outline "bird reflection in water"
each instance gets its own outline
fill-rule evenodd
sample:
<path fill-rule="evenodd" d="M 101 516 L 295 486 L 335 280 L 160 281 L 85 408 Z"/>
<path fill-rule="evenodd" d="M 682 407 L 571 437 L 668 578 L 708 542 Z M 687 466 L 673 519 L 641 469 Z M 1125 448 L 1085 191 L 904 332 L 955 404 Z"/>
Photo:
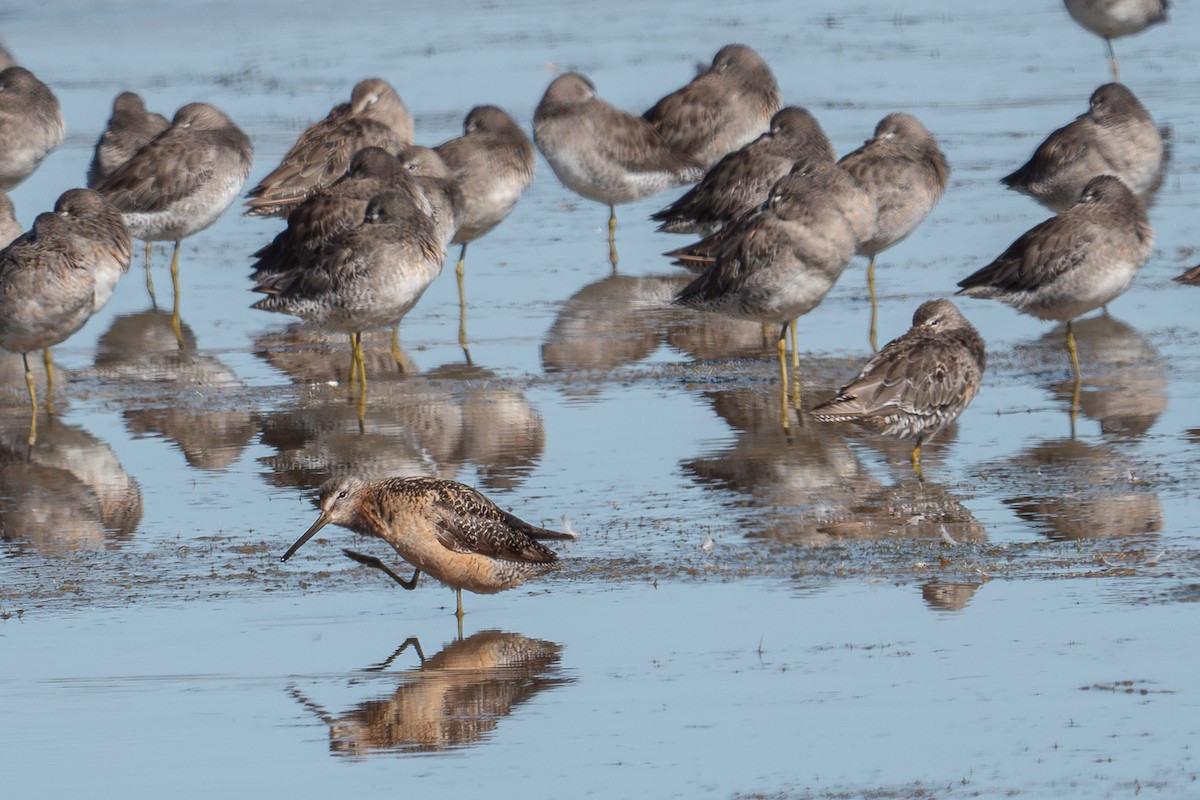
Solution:
<path fill-rule="evenodd" d="M 171 312 L 152 310 L 118 317 L 98 341 L 95 363 L 99 375 L 120 383 L 123 390 L 135 393 L 122 414 L 131 433 L 157 435 L 176 443 L 191 467 L 209 470 L 224 470 L 234 463 L 254 435 L 253 420 L 245 405 L 227 400 L 229 391 L 244 388 L 237 374 L 219 360 L 199 351 L 193 330 L 180 321 L 178 345 Z"/>
<path fill-rule="evenodd" d="M 1072 329 L 1081 362 L 1088 364 L 1080 383 L 1079 406 L 1085 416 L 1098 422 L 1103 433 L 1110 436 L 1142 437 L 1160 417 L 1167 405 L 1167 375 L 1165 363 L 1159 353 L 1140 332 L 1113 316 L 1102 315 L 1074 321 Z M 1057 371 L 1061 368 L 1059 351 L 1065 328 L 1060 326 L 1040 337 L 1034 346 L 1034 357 L 1044 360 L 1044 369 Z M 1057 399 L 1067 400 L 1073 397 L 1074 381 L 1066 379 L 1050 383 L 1049 388 Z"/>
<path fill-rule="evenodd" d="M 937 580 L 930 580 L 921 587 L 922 598 L 931 609 L 941 611 L 958 611 L 964 609 L 970 602 L 983 583 L 979 582 L 957 582 Z"/>
<path fill-rule="evenodd" d="M 84 430 L 55 419 L 41 430 L 35 447 L 27 443 L 27 424 L 22 411 L 0 414 L 0 539 L 28 543 L 42 554 L 109 548 L 133 534 L 142 520 L 143 504 L 139 483 L 125 472 L 111 448 Z"/>
<path fill-rule="evenodd" d="M 562 644 L 489 629 L 452 642 L 427 660 L 416 637 L 406 640 L 386 661 L 365 671 L 382 673 L 382 678 L 400 680 L 392 694 L 365 701 L 336 716 L 293 686 L 288 692 L 329 726 L 330 751 L 337 756 L 358 757 L 387 752 L 407 754 L 440 753 L 479 744 L 492 737 L 501 720 L 522 704 L 545 690 L 574 682 L 560 668 Z M 389 672 L 392 662 L 411 648 L 419 660 L 418 668 L 398 673 Z"/>
<path fill-rule="evenodd" d="M 1163 511 L 1159 497 L 1137 477 L 1136 466 L 1108 444 L 1089 444 L 1073 438 L 1043 442 L 1019 454 L 1003 471 L 1012 470 L 1013 487 L 1018 493 L 1003 501 L 1042 534 L 1053 540 L 1072 540 L 1134 536 L 1162 531 Z M 1038 475 L 1037 483 L 1031 485 L 1026 478 L 1033 473 Z"/>

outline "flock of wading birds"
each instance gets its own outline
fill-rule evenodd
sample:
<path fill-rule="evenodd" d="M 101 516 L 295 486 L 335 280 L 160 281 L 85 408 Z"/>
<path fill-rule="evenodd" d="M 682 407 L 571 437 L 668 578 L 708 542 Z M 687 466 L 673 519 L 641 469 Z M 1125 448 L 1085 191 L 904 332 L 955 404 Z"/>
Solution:
<path fill-rule="evenodd" d="M 694 182 L 682 197 L 652 216 L 662 230 L 704 237 L 667 254 L 699 276 L 673 298 L 676 304 L 777 326 L 783 428 L 800 395 L 788 392 L 787 331 L 791 328 L 796 369 L 795 320 L 819 305 L 855 254 L 867 255 L 872 308 L 871 345 L 875 349 L 873 268 L 878 254 L 910 235 L 940 199 L 950 166 L 930 132 L 910 114 L 889 113 L 864 145 L 839 160 L 814 116 L 800 107 L 784 107 L 772 70 L 751 48 L 733 43 L 718 51 L 710 68 L 639 116 L 605 103 L 588 77 L 571 72 L 553 79 L 535 111 L 532 137 L 562 183 L 583 197 L 610 205 L 609 244 L 615 267 L 615 206 Z M 290 314 L 351 336 L 351 383 L 360 383 L 360 414 L 367 390 L 361 331 L 396 325 L 442 269 L 449 245 L 459 244 L 459 297 L 467 245 L 499 224 L 511 211 L 534 174 L 534 143 L 508 114 L 494 106 L 476 106 L 466 117 L 463 135 L 432 149 L 413 145 L 413 122 L 395 90 L 374 77 L 356 84 L 350 99 L 304 131 L 276 168 L 248 192 L 246 215 L 287 218 L 287 227 L 253 256 L 254 308 Z M 185 104 L 168 123 L 131 92 L 118 95 L 87 177 L 88 189 L 69 189 L 22 234 L 5 191 L 21 183 L 65 136 L 58 103 L 50 89 L 0 51 L 0 244 L 0 348 L 23 355 L 32 409 L 29 444 L 36 444 L 37 398 L 27 354 L 42 348 L 52 395 L 51 346 L 67 338 L 104 304 L 131 263 L 133 238 L 152 241 L 172 241 L 177 333 L 179 248 L 182 239 L 213 224 L 240 194 L 252 168 L 251 141 L 223 112 L 204 102 Z M 993 262 L 959 282 L 961 295 L 997 299 L 1040 319 L 1064 321 L 1078 398 L 1080 372 L 1070 321 L 1120 296 L 1150 256 L 1153 235 L 1143 201 L 1162 181 L 1164 146 L 1159 130 L 1131 90 L 1116 81 L 1097 88 L 1085 113 L 1049 135 L 1026 164 L 1001 180 L 1057 214 L 1023 234 Z M 321 487 L 319 520 L 283 555 L 284 561 L 328 522 L 386 539 L 416 571 L 406 580 L 373 556 L 344 551 L 411 590 L 423 571 L 456 589 L 461 622 L 461 589 L 491 594 L 553 567 L 558 559 L 540 540 L 573 538 L 523 522 L 464 484 L 412 476 L 373 482 L 344 477 Z M 958 417 L 979 390 L 986 358 L 982 338 L 951 301 L 937 298 L 917 308 L 911 330 L 884 346 L 836 396 L 811 409 L 818 421 L 856 421 L 886 436 L 915 440 L 911 463 L 919 476 L 920 445 Z M 1111 38 L 1138 31 L 1166 17 L 1164 0 L 1065 0 L 1072 17 L 1106 39 L 1117 78 Z M 1177 279 L 1200 283 L 1200 266 Z"/>

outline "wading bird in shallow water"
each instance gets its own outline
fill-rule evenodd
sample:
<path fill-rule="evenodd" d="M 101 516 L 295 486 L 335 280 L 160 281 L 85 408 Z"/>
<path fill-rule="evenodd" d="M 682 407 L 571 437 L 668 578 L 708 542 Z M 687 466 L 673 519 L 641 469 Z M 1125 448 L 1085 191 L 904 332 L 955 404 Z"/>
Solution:
<path fill-rule="evenodd" d="M 1136 34 L 1154 24 L 1166 21 L 1169 0 L 1064 0 L 1067 11 L 1074 20 L 1088 30 L 1104 38 L 1108 49 L 1114 79 L 1119 79 L 1119 68 L 1112 42 L 1113 38 Z"/>
<path fill-rule="evenodd" d="M 353 155 L 364 147 L 379 147 L 395 154 L 413 140 L 413 124 L 407 109 L 391 85 L 379 78 L 370 78 L 359 82 L 353 89 L 349 103 L 338 105 L 324 118 L 307 128 L 283 157 L 281 163 L 248 192 L 246 216 L 286 216 L 309 196 L 336 181 L 347 172 Z"/>
<path fill-rule="evenodd" d="M 58 102 L 53 92 L 30 71 L 14 64 L 0 71 L 0 191 L 7 191 L 19 185 L 34 171 L 47 155 L 61 144 L 65 136 L 65 126 Z"/>
<path fill-rule="evenodd" d="M 707 170 L 723 157 L 750 142 L 768 129 L 772 116 L 781 108 L 781 93 L 771 69 L 754 50 L 742 44 L 730 44 L 721 48 L 714 57 L 711 66 L 682 88 L 664 97 L 642 116 L 654 127 L 678 156 Z"/>
<path fill-rule="evenodd" d="M 932 210 L 943 194 L 948 180 L 950 168 L 934 137 L 916 118 L 904 113 L 893 113 L 882 119 L 876 127 L 873 136 L 861 147 L 843 157 L 839 164 L 856 179 L 875 202 L 877 213 L 874 232 L 868 239 L 859 243 L 856 252 L 869 258 L 867 274 L 871 305 L 869 335 L 872 350 L 877 349 L 877 301 L 874 277 L 876 255 L 908 237 Z"/>
<path fill-rule="evenodd" d="M 1058 214 L 1074 205 L 1088 182 L 1099 175 L 1109 174 L 1120 178 L 1145 202 L 1161 182 L 1165 147 L 1161 133 L 1144 107 L 1128 88 L 1117 82 L 1098 87 L 1089 98 L 1089 110 L 1068 124 L 1052 132 L 1024 165 L 1000 180 L 1008 187 L 1029 196 Z"/>
<path fill-rule="evenodd" d="M 384 572 L 408 591 L 414 589 L 422 572 L 455 589 L 457 603 L 456 615 L 462 625 L 462 589 L 488 595 L 519 586 L 526 580 L 554 569 L 558 564 L 557 555 L 537 540 L 570 540 L 575 536 L 534 526 L 501 509 L 481 493 L 459 482 L 423 477 L 396 477 L 373 482 L 348 477 L 328 480 L 320 489 L 318 520 L 281 556 L 284 562 L 329 522 L 361 534 L 378 537 L 389 543 L 415 570 L 411 578 L 404 579 L 376 558 L 345 549 L 346 556 Z"/>
<path fill-rule="evenodd" d="M 922 445 L 958 417 L 978 392 L 986 362 L 984 343 L 976 330 L 949 300 L 939 299 L 923 303 L 914 314 L 912 327 L 903 335 L 892 341 L 867 362 L 857 377 L 841 388 L 835 397 L 813 408 L 813 417 L 824 422 L 855 422 L 889 437 L 916 440 L 911 459 L 914 471 L 921 478 L 920 457 Z"/>
<path fill-rule="evenodd" d="M 647 120 L 619 109 L 598 98 L 594 84 L 581 74 L 570 72 L 557 77 L 547 89 L 534 114 L 534 140 L 561 182 L 569 189 L 586 198 L 606 204 L 610 207 L 609 231 L 610 261 L 615 270 L 617 263 L 615 205 L 630 202 L 699 180 L 705 171 L 700 166 L 680 158 Z"/>
<path fill-rule="evenodd" d="M 1042 320 L 1066 321 L 1066 341 L 1075 381 L 1071 412 L 1072 423 L 1078 410 L 1081 377 L 1076 346 L 1071 327 L 1073 319 L 1103 306 L 1124 292 L 1150 256 L 1154 235 L 1143 205 L 1120 179 L 1106 174 L 1089 182 L 1074 207 L 1032 228 L 1016 240 L 996 260 L 959 282 L 958 294 L 998 300 Z"/>

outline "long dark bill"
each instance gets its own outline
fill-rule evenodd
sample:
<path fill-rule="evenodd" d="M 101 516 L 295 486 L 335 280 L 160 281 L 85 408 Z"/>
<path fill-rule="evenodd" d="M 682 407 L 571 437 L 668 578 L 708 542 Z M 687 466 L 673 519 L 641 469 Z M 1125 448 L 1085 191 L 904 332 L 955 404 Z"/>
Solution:
<path fill-rule="evenodd" d="M 327 513 L 323 512 L 313 524 L 300 538 L 295 541 L 281 558 L 281 561 L 285 562 L 302 546 L 330 521 L 330 517 Z"/>

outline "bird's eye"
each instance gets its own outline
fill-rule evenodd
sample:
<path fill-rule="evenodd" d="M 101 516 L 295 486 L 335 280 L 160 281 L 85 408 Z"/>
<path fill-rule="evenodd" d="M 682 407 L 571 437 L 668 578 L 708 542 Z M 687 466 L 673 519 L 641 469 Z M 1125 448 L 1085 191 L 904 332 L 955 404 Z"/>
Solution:
<path fill-rule="evenodd" d="M 343 490 L 338 493 L 337 498 L 338 499 L 343 499 L 348 496 L 348 492 L 345 490 Z"/>

